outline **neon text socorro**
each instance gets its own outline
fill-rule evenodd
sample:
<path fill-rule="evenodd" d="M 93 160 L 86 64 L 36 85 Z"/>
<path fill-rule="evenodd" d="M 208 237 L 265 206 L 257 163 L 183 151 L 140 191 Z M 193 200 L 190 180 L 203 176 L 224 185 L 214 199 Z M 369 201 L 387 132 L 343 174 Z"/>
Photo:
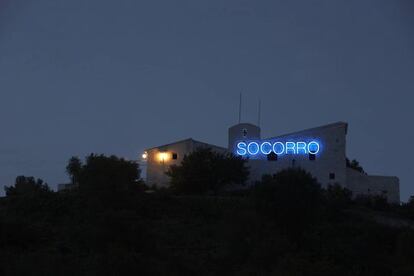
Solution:
<path fill-rule="evenodd" d="M 305 142 L 303 141 L 292 141 L 282 142 L 278 141 L 274 142 L 270 141 L 254 141 L 246 142 L 242 141 L 237 143 L 236 154 L 240 156 L 245 156 L 268 155 L 272 153 L 272 152 L 278 155 L 291 154 L 318 154 L 321 148 L 320 143 L 316 141 Z"/>

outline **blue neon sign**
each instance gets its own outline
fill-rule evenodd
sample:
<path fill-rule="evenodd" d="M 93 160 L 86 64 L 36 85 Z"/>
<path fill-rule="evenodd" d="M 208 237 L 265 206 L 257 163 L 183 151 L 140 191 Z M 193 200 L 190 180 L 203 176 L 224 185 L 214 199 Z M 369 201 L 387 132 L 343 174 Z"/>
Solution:
<path fill-rule="evenodd" d="M 237 143 L 236 154 L 240 156 L 251 156 L 268 155 L 272 153 L 272 152 L 278 155 L 291 155 L 308 154 L 312 154 L 317 155 L 321 150 L 321 144 L 317 141 L 313 140 L 308 142 L 302 141 L 283 141 L 285 142 L 277 141 L 242 141 Z"/>

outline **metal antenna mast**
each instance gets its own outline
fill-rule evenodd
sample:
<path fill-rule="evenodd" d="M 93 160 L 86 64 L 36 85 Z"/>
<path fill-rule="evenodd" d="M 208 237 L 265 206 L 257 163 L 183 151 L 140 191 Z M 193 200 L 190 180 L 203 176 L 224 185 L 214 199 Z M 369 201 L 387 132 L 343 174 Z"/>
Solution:
<path fill-rule="evenodd" d="M 258 125 L 260 128 L 261 118 L 261 100 L 259 97 L 258 108 Z"/>
<path fill-rule="evenodd" d="M 239 107 L 239 124 L 241 123 L 241 119 L 242 111 L 241 112 L 242 108 L 242 93 L 240 92 Z"/>

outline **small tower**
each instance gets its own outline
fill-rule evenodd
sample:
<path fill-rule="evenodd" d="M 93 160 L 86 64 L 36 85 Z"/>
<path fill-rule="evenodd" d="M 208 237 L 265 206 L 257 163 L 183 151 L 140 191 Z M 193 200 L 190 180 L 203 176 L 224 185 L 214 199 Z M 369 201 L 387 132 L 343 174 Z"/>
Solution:
<path fill-rule="evenodd" d="M 242 93 L 240 93 L 239 106 L 239 123 L 229 128 L 228 133 L 228 150 L 234 154 L 237 148 L 237 143 L 242 141 L 257 140 L 261 140 L 261 131 L 259 126 L 249 123 L 241 123 L 242 117 Z M 261 106 L 259 99 L 258 120 L 258 124 L 260 124 L 260 120 Z"/>
<path fill-rule="evenodd" d="M 241 141 L 257 140 L 261 140 L 261 136 L 260 131 L 261 133 L 260 127 L 249 123 L 239 123 L 229 128 L 228 133 L 228 150 L 231 152 L 235 152 L 237 143 Z"/>

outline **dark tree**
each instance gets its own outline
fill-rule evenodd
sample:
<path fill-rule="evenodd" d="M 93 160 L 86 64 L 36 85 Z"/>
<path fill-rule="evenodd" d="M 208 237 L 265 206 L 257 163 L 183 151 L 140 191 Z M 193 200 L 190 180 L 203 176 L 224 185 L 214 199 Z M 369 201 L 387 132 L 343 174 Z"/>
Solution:
<path fill-rule="evenodd" d="M 353 202 L 352 199 L 352 192 L 346 188 L 343 187 L 338 184 L 330 185 L 325 189 L 323 191 L 325 196 L 324 199 L 325 208 L 323 210 L 325 217 L 331 221 L 339 221 L 343 219 L 346 215 L 345 211 L 349 209 Z"/>
<path fill-rule="evenodd" d="M 45 183 L 40 179 L 36 179 L 33 177 L 18 176 L 15 181 L 15 182 L 14 186 L 5 186 L 5 190 L 6 196 L 32 195 L 35 195 L 44 193 L 51 192 L 50 188 L 48 187 L 47 183 Z"/>
<path fill-rule="evenodd" d="M 333 184 L 335 185 L 329 185 L 325 191 L 327 202 L 330 206 L 331 207 L 342 209 L 348 206 L 352 203 L 352 193 L 349 189 L 345 188 L 344 188 L 338 184 Z"/>
<path fill-rule="evenodd" d="M 346 165 L 347 167 L 355 170 L 360 172 L 364 174 L 366 174 L 366 173 L 363 168 L 360 164 L 356 159 L 353 159 L 351 162 L 347 157 L 346 159 Z"/>
<path fill-rule="evenodd" d="M 320 185 L 314 177 L 309 173 L 300 168 L 292 168 L 281 171 L 273 176 L 267 175 L 263 176 L 262 181 L 256 184 L 254 193 L 256 201 L 256 205 L 259 212 L 266 214 L 274 219 L 288 232 L 293 234 L 301 232 L 315 221 L 318 215 L 318 211 L 320 207 L 322 192 Z"/>
<path fill-rule="evenodd" d="M 223 188 L 228 185 L 237 184 L 244 185 L 248 177 L 249 173 L 248 168 L 245 166 L 246 162 L 244 159 L 237 157 L 231 154 L 224 154 L 213 151 L 209 148 L 200 148 L 184 157 L 182 163 L 179 165 L 174 165 L 170 167 L 167 173 L 171 178 L 171 188 L 176 192 L 184 194 L 205 194 L 209 192 L 217 193 Z"/>
<path fill-rule="evenodd" d="M 71 179 L 72 184 L 76 185 L 79 184 L 79 181 L 82 170 L 82 167 L 83 165 L 81 161 L 78 157 L 72 157 L 69 161 L 67 167 L 66 166 L 66 171 L 70 177 Z"/>
<path fill-rule="evenodd" d="M 410 196 L 408 202 L 405 204 L 406 206 L 414 209 L 414 196 Z"/>
<path fill-rule="evenodd" d="M 140 171 L 139 166 L 136 162 L 130 161 L 114 156 L 106 157 L 108 156 L 91 154 L 86 159 L 86 163 L 80 167 L 79 173 L 77 170 L 78 161 L 72 162 L 77 166 L 75 172 L 79 174 L 79 188 L 83 191 L 90 191 L 94 192 L 101 191 L 115 192 L 128 190 L 139 184 L 140 178 Z M 67 166 L 70 167 L 71 163 Z M 72 171 L 72 175 L 74 175 Z"/>

